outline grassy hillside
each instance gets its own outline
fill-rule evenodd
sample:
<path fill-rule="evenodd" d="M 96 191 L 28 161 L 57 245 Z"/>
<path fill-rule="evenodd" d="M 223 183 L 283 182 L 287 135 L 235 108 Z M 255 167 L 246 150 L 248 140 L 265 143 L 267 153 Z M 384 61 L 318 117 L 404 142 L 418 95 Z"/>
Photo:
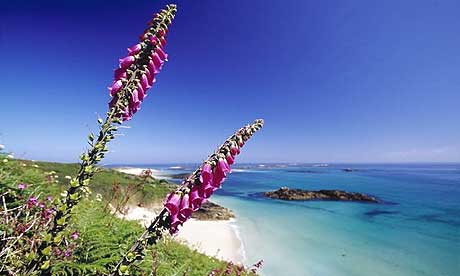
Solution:
<path fill-rule="evenodd" d="M 122 189 L 126 189 L 129 184 L 133 185 L 142 184 L 143 188 L 141 192 L 131 199 L 132 203 L 150 204 L 161 203 L 164 199 L 167 193 L 174 189 L 175 185 L 163 180 L 158 180 L 151 178 L 146 180 L 136 176 L 130 175 L 113 170 L 100 167 L 100 171 L 94 177 L 91 182 L 91 191 L 95 194 L 99 193 L 105 198 L 109 198 L 112 194 L 113 184 L 119 184 Z M 54 193 L 65 190 L 69 181 L 65 176 L 75 176 L 79 168 L 79 164 L 75 164 L 48 162 L 21 160 L 14 161 L 27 171 L 26 174 L 30 174 L 32 170 L 39 174 L 41 173 L 45 175 L 54 172 L 53 183 L 45 180 L 46 185 L 40 189 Z"/>
<path fill-rule="evenodd" d="M 107 199 L 111 198 L 113 184 L 117 182 L 122 189 L 126 189 L 129 185 L 140 184 L 143 189 L 131 199 L 132 203 L 150 204 L 162 202 L 164 197 L 175 186 L 165 181 L 153 179 L 145 180 L 139 177 L 132 176 L 107 169 L 102 169 L 91 182 L 92 193 L 75 208 L 73 214 L 71 228 L 79 231 L 80 235 L 78 247 L 74 252 L 71 260 L 53 266 L 53 275 L 103 275 L 107 273 L 106 269 L 117 262 L 125 251 L 144 229 L 136 222 L 123 220 L 115 217 L 107 209 Z M 131 275 L 207 275 L 214 269 L 225 271 L 228 264 L 199 253 L 166 237 L 147 252 L 145 261 L 131 270 Z M 35 194 L 40 193 L 42 198 L 49 194 L 56 197 L 65 190 L 69 181 L 65 176 L 74 176 L 78 168 L 78 164 L 68 164 L 45 162 L 35 162 L 24 160 L 11 160 L 0 164 L 0 192 L 10 188 L 15 188 L 20 183 L 27 183 L 27 189 Z M 237 274 L 235 266 L 235 273 L 220 275 L 253 275 L 247 273 Z M 97 199 L 96 194 L 102 194 L 102 200 Z M 151 271 L 156 270 L 156 274 Z"/>

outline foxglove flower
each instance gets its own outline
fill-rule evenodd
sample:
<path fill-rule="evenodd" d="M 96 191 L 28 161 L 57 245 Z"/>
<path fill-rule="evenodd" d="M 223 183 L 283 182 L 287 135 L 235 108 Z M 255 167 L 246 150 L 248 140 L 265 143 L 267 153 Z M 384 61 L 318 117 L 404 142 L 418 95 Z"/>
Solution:
<path fill-rule="evenodd" d="M 115 108 L 115 115 L 124 121 L 130 120 L 135 113 L 140 109 L 140 105 L 146 97 L 148 91 L 152 86 L 155 81 L 155 78 L 161 69 L 168 56 L 164 51 L 166 43 L 165 37 L 176 11 L 176 5 L 167 5 L 167 8 L 156 14 L 153 20 L 149 22 L 149 26 L 140 37 L 140 42 L 128 48 L 128 56 L 119 59 L 119 66 L 114 73 L 114 80 L 111 86 L 108 87 L 112 99 L 109 104 L 109 108 Z"/>
<path fill-rule="evenodd" d="M 179 208 L 181 200 L 181 196 L 180 195 L 176 193 L 171 193 L 167 198 L 167 200 L 165 204 L 164 205 L 165 207 L 171 215 L 175 215 L 179 212 Z"/>
<path fill-rule="evenodd" d="M 204 162 L 202 166 L 193 173 L 184 181 L 182 186 L 177 191 L 173 193 L 174 198 L 170 195 L 165 205 L 166 210 L 170 213 L 170 225 L 169 229 L 171 233 L 177 232 L 179 226 L 185 222 L 191 216 L 192 212 L 198 210 L 203 202 L 209 198 L 215 190 L 219 189 L 226 178 L 231 171 L 230 165 L 232 165 L 236 156 L 240 153 L 240 149 L 253 134 L 263 126 L 263 120 L 256 120 L 253 124 L 243 127 L 228 139 Z"/>
<path fill-rule="evenodd" d="M 200 196 L 199 188 L 195 186 L 196 187 L 192 187 L 190 191 L 190 206 L 192 209 L 192 211 L 197 211 L 201 206 L 201 205 L 205 199 L 204 198 L 201 194 Z"/>
<path fill-rule="evenodd" d="M 176 191 L 167 196 L 163 210 L 156 217 L 145 231 L 136 241 L 120 261 L 113 269 L 111 275 L 115 276 L 122 275 L 136 259 L 131 256 L 145 256 L 144 250 L 147 245 L 155 244 L 161 237 L 164 230 L 168 230 L 172 234 L 176 233 L 179 227 L 191 217 L 193 211 L 197 211 L 201 207 L 202 203 L 206 201 L 221 184 L 230 171 L 230 163 L 233 163 L 235 157 L 240 151 L 240 147 L 258 130 L 263 127 L 263 120 L 255 120 L 253 123 L 242 128 L 229 138 L 212 154 L 204 161 L 202 165 L 189 176 Z M 230 161 L 228 161 L 228 154 L 232 155 Z M 213 181 L 218 181 L 216 186 Z"/>
<path fill-rule="evenodd" d="M 179 214 L 178 216 L 181 221 L 185 221 L 189 218 L 191 217 L 193 211 L 192 208 L 191 204 L 189 200 L 189 196 L 188 194 L 184 194 L 181 201 L 179 209 Z"/>
<path fill-rule="evenodd" d="M 96 172 L 95 167 L 104 157 L 108 149 L 108 143 L 115 138 L 114 133 L 122 122 L 130 119 L 139 110 L 141 102 L 145 99 L 148 90 L 153 84 L 157 75 L 167 58 L 164 48 L 166 44 L 165 37 L 176 13 L 176 5 L 167 5 L 165 9 L 155 15 L 149 26 L 142 35 L 139 42 L 129 48 L 127 56 L 120 59 L 118 68 L 114 71 L 114 79 L 109 88 L 111 98 L 107 115 L 105 119 L 99 118 L 100 131 L 97 137 L 91 133 L 88 137 L 90 148 L 80 156 L 81 164 L 77 176 L 69 179 L 69 186 L 59 203 L 49 231 L 52 239 L 44 240 L 40 245 L 32 261 L 27 264 L 28 271 L 41 270 L 41 275 L 50 275 L 49 258 L 44 252 L 44 249 L 55 244 L 55 237 L 66 228 L 70 221 L 71 212 L 74 206 L 78 204 L 87 189 L 91 178 Z M 32 202 L 28 202 L 29 207 L 37 206 Z M 4 162 L 9 162 L 6 158 Z"/>

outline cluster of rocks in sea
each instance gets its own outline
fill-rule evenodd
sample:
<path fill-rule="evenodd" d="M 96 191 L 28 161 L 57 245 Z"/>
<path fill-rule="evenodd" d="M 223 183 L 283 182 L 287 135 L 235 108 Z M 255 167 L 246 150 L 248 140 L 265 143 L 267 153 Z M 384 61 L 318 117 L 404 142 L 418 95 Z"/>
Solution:
<path fill-rule="evenodd" d="M 209 201 L 207 201 L 201 205 L 201 208 L 192 214 L 192 218 L 198 219 L 199 220 L 228 220 L 235 217 L 234 213 L 229 209 Z"/>
<path fill-rule="evenodd" d="M 265 192 L 264 195 L 269 198 L 285 200 L 320 200 L 343 201 L 354 201 L 374 203 L 379 203 L 379 200 L 375 197 L 360 193 L 343 191 L 344 190 L 320 190 L 314 191 L 298 189 L 290 189 L 287 187 L 281 187 L 280 189 L 273 191 Z"/>

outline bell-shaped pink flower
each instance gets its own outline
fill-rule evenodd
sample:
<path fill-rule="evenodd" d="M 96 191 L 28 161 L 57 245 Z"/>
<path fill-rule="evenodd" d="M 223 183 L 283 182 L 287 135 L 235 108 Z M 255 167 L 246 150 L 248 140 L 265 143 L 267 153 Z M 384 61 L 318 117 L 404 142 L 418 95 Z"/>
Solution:
<path fill-rule="evenodd" d="M 162 66 L 164 62 L 164 61 L 161 60 L 157 53 L 153 53 L 151 57 L 152 57 L 152 60 L 155 65 L 155 66 L 161 70 Z"/>
<path fill-rule="evenodd" d="M 166 60 L 167 62 L 167 58 L 169 56 L 165 53 L 161 47 L 158 47 L 156 50 L 156 52 L 160 58 L 162 60 Z"/>
<path fill-rule="evenodd" d="M 116 95 L 121 89 L 123 84 L 121 80 L 118 80 L 116 81 L 109 87 L 108 88 L 110 92 L 110 94 L 112 97 Z"/>
<path fill-rule="evenodd" d="M 120 59 L 119 58 L 120 68 L 124 68 L 125 69 L 129 67 L 130 65 L 134 63 L 135 59 L 133 56 L 127 56 L 127 57 Z"/>
<path fill-rule="evenodd" d="M 161 47 L 165 48 L 163 47 L 165 47 L 167 43 L 165 38 L 163 37 L 162 37 L 158 40 L 160 40 Z"/>
<path fill-rule="evenodd" d="M 177 215 L 179 211 L 180 201 L 181 201 L 181 197 L 180 195 L 176 193 L 173 193 L 169 195 L 165 204 L 164 205 L 165 207 L 172 216 Z"/>
<path fill-rule="evenodd" d="M 135 55 L 139 53 L 142 48 L 140 44 L 137 44 L 132 46 L 128 48 L 127 48 L 129 55 Z"/>
<path fill-rule="evenodd" d="M 217 168 L 223 172 L 224 176 L 227 176 L 228 173 L 231 172 L 231 169 L 228 163 L 224 159 L 220 158 L 218 161 Z"/>
<path fill-rule="evenodd" d="M 210 198 L 216 188 L 210 183 L 207 184 L 200 184 L 198 187 L 198 192 L 201 198 L 202 197 L 204 199 Z"/>
<path fill-rule="evenodd" d="M 212 172 L 212 168 L 210 164 L 206 163 L 202 166 L 200 177 L 200 182 L 204 184 L 207 184 L 211 182 L 213 178 Z"/>
<path fill-rule="evenodd" d="M 151 87 L 152 86 L 154 85 L 152 84 L 156 82 L 155 75 L 155 74 L 150 72 L 151 71 L 147 69 L 145 69 L 149 71 L 149 73 L 148 75 L 147 73 L 148 83 Z"/>
<path fill-rule="evenodd" d="M 219 159 L 217 166 L 214 168 L 212 185 L 217 188 L 220 188 L 221 184 L 222 183 L 223 183 L 226 177 L 228 172 L 230 172 L 230 170 L 229 166 L 223 159 Z"/>
<path fill-rule="evenodd" d="M 126 121 L 130 120 L 132 119 L 132 115 L 134 115 L 130 112 L 130 108 L 128 107 L 127 107 L 122 115 L 123 120 Z"/>
<path fill-rule="evenodd" d="M 230 165 L 234 164 L 234 157 L 229 153 L 227 153 L 226 158 L 227 163 Z"/>
<path fill-rule="evenodd" d="M 150 60 L 148 66 L 149 71 L 150 71 L 152 74 L 153 72 L 152 77 L 160 72 L 159 67 L 156 66 L 153 60 Z"/>
<path fill-rule="evenodd" d="M 137 89 L 135 90 L 131 93 L 131 102 L 135 103 L 139 103 L 140 102 L 138 94 L 138 90 Z"/>
<path fill-rule="evenodd" d="M 180 221 L 185 222 L 192 214 L 192 208 L 190 207 L 189 196 L 188 194 L 184 194 L 181 201 L 179 211 L 178 217 L 182 220 Z"/>
<path fill-rule="evenodd" d="M 170 223 L 171 227 L 170 228 L 170 232 L 171 234 L 175 234 L 177 232 L 178 228 L 182 223 L 182 222 L 179 218 L 177 213 L 175 214 L 170 214 Z"/>
<path fill-rule="evenodd" d="M 142 74 L 141 80 L 140 84 L 141 84 L 143 89 L 146 90 L 150 88 L 152 86 L 148 84 L 150 83 L 149 82 L 146 74 L 144 74 L 146 73 Z"/>
<path fill-rule="evenodd" d="M 238 153 L 239 155 L 239 150 L 236 146 L 232 145 L 230 148 L 230 151 L 233 156 L 237 155 Z"/>
<path fill-rule="evenodd" d="M 152 43 L 154 45 L 158 43 L 158 38 L 155 36 L 151 36 L 149 37 L 150 43 Z"/>
<path fill-rule="evenodd" d="M 195 185 L 191 188 L 189 200 L 190 201 L 190 205 L 193 211 L 196 211 L 200 208 L 203 201 L 203 199 L 199 194 L 199 190 L 197 186 Z M 203 185 L 202 183 L 201 185 Z"/>
<path fill-rule="evenodd" d="M 212 179 L 211 185 L 215 188 L 219 188 L 221 187 L 221 183 L 224 181 L 226 176 L 225 175 L 221 170 L 216 167 L 214 170 L 213 177 L 213 181 Z"/>
<path fill-rule="evenodd" d="M 126 69 L 124 68 L 117 68 L 114 72 L 114 78 L 115 80 L 119 80 L 127 77 L 126 73 Z"/>
<path fill-rule="evenodd" d="M 141 103 L 144 99 L 146 95 L 143 88 L 142 88 L 141 84 L 139 84 L 137 90 L 138 98 L 140 102 L 141 100 Z"/>
<path fill-rule="evenodd" d="M 158 35 L 162 37 L 163 36 L 167 33 L 166 32 L 162 27 L 160 30 L 159 28 Z"/>
<path fill-rule="evenodd" d="M 129 110 L 128 110 L 130 118 L 131 117 L 136 113 L 137 113 L 138 110 L 140 110 L 140 103 L 139 101 L 135 102 L 134 101 L 129 103 Z"/>

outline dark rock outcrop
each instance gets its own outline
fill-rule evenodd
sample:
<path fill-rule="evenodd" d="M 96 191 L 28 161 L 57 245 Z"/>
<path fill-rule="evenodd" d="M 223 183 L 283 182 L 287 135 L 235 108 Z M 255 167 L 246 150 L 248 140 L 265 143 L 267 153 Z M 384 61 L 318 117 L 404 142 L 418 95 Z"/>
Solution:
<path fill-rule="evenodd" d="M 200 220 L 227 220 L 235 217 L 235 216 L 231 210 L 227 208 L 221 206 L 212 202 L 207 201 L 202 205 L 200 209 L 192 214 L 192 218 L 194 218 Z"/>
<path fill-rule="evenodd" d="M 286 187 L 283 187 L 275 191 L 264 192 L 264 196 L 271 198 L 285 200 L 320 200 L 343 201 L 354 201 L 374 203 L 379 203 L 379 200 L 374 197 L 365 194 L 352 192 L 348 192 L 340 190 L 323 190 L 313 191 L 297 189 L 290 189 Z"/>
<path fill-rule="evenodd" d="M 175 174 L 163 175 L 166 177 L 170 177 L 172 179 L 183 179 L 189 176 L 191 174 L 189 173 L 177 173 L 179 174 Z"/>

